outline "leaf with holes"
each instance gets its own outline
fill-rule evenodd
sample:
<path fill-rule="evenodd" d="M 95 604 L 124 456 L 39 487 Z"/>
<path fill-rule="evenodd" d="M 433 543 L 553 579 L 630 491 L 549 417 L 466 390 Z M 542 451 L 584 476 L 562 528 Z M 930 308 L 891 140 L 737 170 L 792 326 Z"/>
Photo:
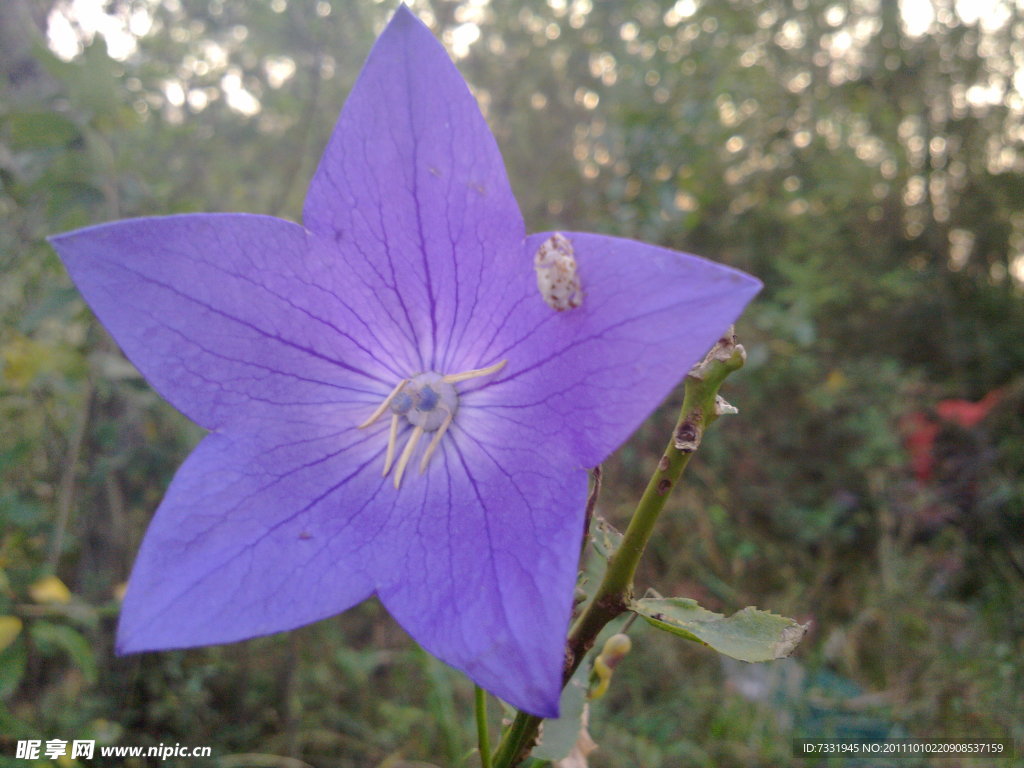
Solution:
<path fill-rule="evenodd" d="M 809 625 L 749 606 L 729 616 L 710 611 L 702 607 L 694 600 L 686 598 L 645 598 L 633 602 L 629 608 L 655 627 L 708 646 L 727 656 L 747 662 L 762 662 L 784 658 L 790 655 L 803 637 Z"/>

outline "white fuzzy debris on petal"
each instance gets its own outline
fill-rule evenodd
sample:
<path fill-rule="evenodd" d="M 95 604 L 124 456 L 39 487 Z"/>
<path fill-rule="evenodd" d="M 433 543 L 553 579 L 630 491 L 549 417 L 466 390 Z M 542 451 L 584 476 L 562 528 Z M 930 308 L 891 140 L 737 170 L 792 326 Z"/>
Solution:
<path fill-rule="evenodd" d="M 560 233 L 555 233 L 542 243 L 535 254 L 534 267 L 536 271 L 538 288 L 544 301 L 556 311 L 562 311 L 580 306 L 582 302 L 582 294 L 573 247 L 570 241 Z"/>

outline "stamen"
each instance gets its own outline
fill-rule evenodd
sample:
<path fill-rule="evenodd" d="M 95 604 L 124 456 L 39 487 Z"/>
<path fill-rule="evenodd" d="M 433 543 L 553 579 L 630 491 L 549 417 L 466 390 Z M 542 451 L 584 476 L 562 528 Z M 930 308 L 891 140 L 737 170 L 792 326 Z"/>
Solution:
<path fill-rule="evenodd" d="M 440 395 L 428 386 L 424 386 L 419 392 L 418 402 L 415 407 L 422 412 L 426 412 L 433 411 L 437 406 L 440 399 Z"/>
<path fill-rule="evenodd" d="M 508 363 L 507 359 L 486 368 L 472 370 L 461 373 L 443 376 L 440 380 L 446 383 L 456 383 L 488 375 L 499 371 Z"/>
<path fill-rule="evenodd" d="M 417 443 L 424 432 L 423 426 L 416 426 L 413 431 L 399 459 L 395 469 L 394 486 L 398 490 L 402 477 Z"/>
<path fill-rule="evenodd" d="M 440 427 L 436 430 L 435 434 L 423 455 L 419 467 L 419 474 L 424 473 L 430 459 L 437 448 L 442 438 L 452 422 L 454 417 L 453 411 L 448 410 L 445 418 Z"/>
<path fill-rule="evenodd" d="M 398 429 L 400 420 L 398 414 L 393 413 L 390 428 L 384 468 L 382 476 L 386 477 L 391 467 L 394 457 L 397 440 Z"/>
<path fill-rule="evenodd" d="M 399 382 L 369 418 L 357 428 L 363 429 L 375 423 L 390 409 L 391 417 L 382 476 L 387 477 L 392 471 L 394 488 L 398 489 L 420 440 L 426 431 L 434 433 L 419 462 L 419 473 L 423 474 L 450 427 L 458 411 L 459 399 L 456 383 L 494 374 L 506 367 L 507 359 L 490 366 L 445 376 L 433 371 L 422 372 Z M 413 428 L 396 461 L 399 433 L 406 423 Z"/>
<path fill-rule="evenodd" d="M 409 381 L 409 379 L 402 379 L 396 386 L 378 408 L 373 413 L 368 419 L 358 426 L 358 429 L 363 429 L 375 423 L 388 408 L 392 401 Z"/>

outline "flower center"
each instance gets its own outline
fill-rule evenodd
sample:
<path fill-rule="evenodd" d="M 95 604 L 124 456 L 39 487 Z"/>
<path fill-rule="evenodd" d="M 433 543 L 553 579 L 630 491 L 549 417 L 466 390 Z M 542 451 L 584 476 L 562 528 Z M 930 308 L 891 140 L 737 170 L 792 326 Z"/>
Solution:
<path fill-rule="evenodd" d="M 360 429 L 369 427 L 388 411 L 392 413 L 383 476 L 387 477 L 394 463 L 394 487 L 399 488 L 404 472 L 421 437 L 427 432 L 435 433 L 420 461 L 419 472 L 423 473 L 454 418 L 458 408 L 458 394 L 454 385 L 459 382 L 494 374 L 506 365 L 507 359 L 488 367 L 455 374 L 444 375 L 432 371 L 418 374 L 399 382 L 383 402 L 366 421 L 359 425 Z M 396 463 L 395 456 L 399 429 L 403 421 L 414 427 Z"/>
<path fill-rule="evenodd" d="M 458 396 L 453 384 L 445 381 L 443 376 L 435 372 L 428 372 L 416 376 L 404 383 L 389 405 L 391 413 L 403 417 L 414 426 L 422 427 L 425 432 L 433 432 L 440 428 L 449 414 L 454 417 L 458 407 Z"/>

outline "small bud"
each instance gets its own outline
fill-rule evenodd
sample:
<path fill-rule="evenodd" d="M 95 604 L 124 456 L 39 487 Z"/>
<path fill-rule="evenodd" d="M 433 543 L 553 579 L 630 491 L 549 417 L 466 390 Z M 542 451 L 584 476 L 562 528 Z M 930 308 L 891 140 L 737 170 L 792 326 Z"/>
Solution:
<path fill-rule="evenodd" d="M 594 700 L 601 698 L 607 691 L 614 669 L 631 650 L 631 641 L 628 635 L 619 633 L 607 638 L 601 652 L 594 661 L 589 683 L 588 698 Z"/>
<path fill-rule="evenodd" d="M 629 636 L 622 633 L 618 633 L 608 638 L 605 643 L 600 656 L 610 668 L 614 669 L 623 658 L 630 652 L 632 643 Z"/>

